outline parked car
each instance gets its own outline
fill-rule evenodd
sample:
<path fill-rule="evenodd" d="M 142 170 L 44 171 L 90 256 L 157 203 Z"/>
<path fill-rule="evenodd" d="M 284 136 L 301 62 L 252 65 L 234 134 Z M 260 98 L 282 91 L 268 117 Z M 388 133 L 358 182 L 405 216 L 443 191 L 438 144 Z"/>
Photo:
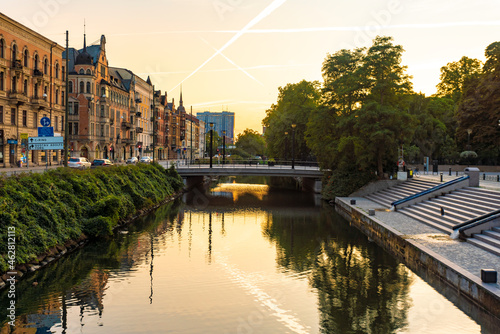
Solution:
<path fill-rule="evenodd" d="M 83 157 L 73 157 L 68 160 L 68 167 L 82 169 L 86 169 L 91 167 L 91 164 L 87 158 Z"/>
<path fill-rule="evenodd" d="M 92 167 L 103 166 L 111 166 L 115 165 L 108 159 L 94 159 L 92 163 Z"/>
<path fill-rule="evenodd" d="M 136 157 L 131 157 L 126 160 L 126 164 L 136 164 L 138 162 L 138 158 Z"/>
<path fill-rule="evenodd" d="M 145 163 L 151 163 L 153 161 L 151 157 L 147 156 L 143 156 L 142 158 L 141 156 L 140 162 Z"/>

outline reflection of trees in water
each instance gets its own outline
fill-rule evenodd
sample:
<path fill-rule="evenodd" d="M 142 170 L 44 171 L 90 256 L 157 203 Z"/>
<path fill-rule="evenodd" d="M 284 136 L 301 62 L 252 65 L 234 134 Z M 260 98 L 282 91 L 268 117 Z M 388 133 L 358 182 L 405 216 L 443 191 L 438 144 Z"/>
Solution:
<path fill-rule="evenodd" d="M 283 269 L 295 271 L 300 273 L 310 270 L 309 279 L 311 286 L 318 290 L 320 318 L 320 328 L 323 333 L 392 333 L 406 326 L 409 306 L 408 295 L 411 280 L 405 267 L 399 264 L 380 248 L 368 242 L 365 236 L 345 223 L 333 210 L 318 210 L 318 215 L 298 216 L 273 215 L 263 228 L 264 235 L 277 244 L 277 262 Z"/>
<path fill-rule="evenodd" d="M 61 258 L 45 268 L 16 283 L 16 290 L 20 293 L 16 294 L 16 328 L 24 330 L 26 325 L 31 326 L 29 319 L 35 318 L 42 323 L 63 323 L 63 328 L 67 328 L 66 317 L 67 307 L 81 306 L 81 317 L 90 310 L 98 310 L 99 316 L 103 311 L 105 307 L 103 300 L 110 275 L 114 271 L 125 273 L 148 260 L 152 251 L 151 244 L 152 236 L 157 239 L 160 235 L 182 229 L 182 218 L 179 213 L 179 201 L 167 203 L 148 215 L 127 226 L 129 233 L 125 235 L 119 235 L 107 240 L 92 242 L 71 254 Z M 8 306 L 9 301 L 6 288 L 0 292 L 0 308 L 5 310 Z M 4 317 L 0 321 L 0 330 L 3 334 L 10 327 L 7 323 L 8 318 Z M 39 283 L 36 287 L 32 286 L 33 282 Z"/>

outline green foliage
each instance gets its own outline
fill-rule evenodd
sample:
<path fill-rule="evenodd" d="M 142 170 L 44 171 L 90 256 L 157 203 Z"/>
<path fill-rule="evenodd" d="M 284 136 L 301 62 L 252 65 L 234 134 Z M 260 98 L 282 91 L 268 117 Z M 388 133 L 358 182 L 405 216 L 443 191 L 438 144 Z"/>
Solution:
<path fill-rule="evenodd" d="M 346 197 L 348 196 L 363 186 L 376 179 L 375 175 L 371 173 L 357 170 L 359 171 L 342 170 L 338 169 L 333 172 L 331 176 L 330 175 L 326 181 L 326 186 L 324 187 L 322 195 L 325 200 L 333 200 L 337 197 Z"/>
<path fill-rule="evenodd" d="M 244 132 L 238 135 L 236 141 L 236 148 L 238 151 L 239 155 L 247 155 L 253 157 L 257 156 L 257 155 L 261 156 L 265 154 L 265 142 L 262 136 L 257 132 L 253 130 L 249 129 L 245 129 Z"/>
<path fill-rule="evenodd" d="M 166 170 L 157 163 L 132 166 L 123 166 L 82 171 L 60 168 L 43 173 L 23 174 L 2 179 L 0 190 L 0 244 L 6 245 L 8 227 L 15 227 L 16 243 L 23 246 L 16 249 L 16 263 L 25 263 L 54 246 L 79 237 L 82 233 L 90 237 L 101 237 L 109 235 L 119 222 L 126 219 L 139 210 L 147 208 L 157 204 L 183 187 L 183 181 L 173 167 Z M 0 271 L 6 271 L 6 247 L 0 254 Z"/>
<path fill-rule="evenodd" d="M 482 64 L 481 61 L 463 56 L 458 62 L 451 62 L 441 68 L 440 82 L 437 86 L 437 96 L 452 98 L 455 103 L 459 101 L 462 95 L 465 83 L 472 78 L 478 76 L 481 72 L 481 68 Z"/>

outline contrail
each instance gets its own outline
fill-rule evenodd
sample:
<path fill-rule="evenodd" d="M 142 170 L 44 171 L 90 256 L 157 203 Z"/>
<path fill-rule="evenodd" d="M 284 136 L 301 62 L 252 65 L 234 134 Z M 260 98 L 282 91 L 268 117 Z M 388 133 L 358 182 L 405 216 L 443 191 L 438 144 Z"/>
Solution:
<path fill-rule="evenodd" d="M 275 0 L 267 7 L 253 19 L 242 29 L 236 33 L 233 37 L 210 57 L 197 68 L 183 80 L 172 89 L 172 90 L 178 87 L 181 83 L 189 78 L 195 74 L 209 62 L 223 51 L 232 44 L 244 34 L 252 27 L 269 15 L 275 10 L 285 3 L 288 0 Z"/>
<path fill-rule="evenodd" d="M 241 71 L 253 80 L 255 81 L 262 86 L 264 86 L 265 85 L 249 73 L 246 70 L 235 63 L 230 59 L 222 53 L 219 54 L 226 59 L 229 62 L 236 67 L 237 67 L 237 69 Z M 217 51 L 217 49 L 212 46 L 204 39 L 200 37 L 200 39 L 215 50 Z"/>

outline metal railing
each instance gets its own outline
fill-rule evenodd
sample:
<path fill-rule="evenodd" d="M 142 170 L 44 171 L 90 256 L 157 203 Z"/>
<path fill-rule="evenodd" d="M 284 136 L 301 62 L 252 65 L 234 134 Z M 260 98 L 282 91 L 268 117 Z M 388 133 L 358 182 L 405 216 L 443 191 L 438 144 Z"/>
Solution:
<path fill-rule="evenodd" d="M 271 162 L 258 159 L 249 159 L 237 161 L 226 161 L 223 163 L 222 159 L 213 159 L 212 162 L 213 168 L 245 168 L 276 169 L 292 169 L 292 161 L 279 161 Z M 207 168 L 211 162 L 207 158 L 191 161 L 188 159 L 179 159 L 174 162 L 176 168 Z M 299 161 L 295 161 L 294 165 L 295 169 L 306 170 L 320 170 L 319 166 L 317 162 Z"/>

